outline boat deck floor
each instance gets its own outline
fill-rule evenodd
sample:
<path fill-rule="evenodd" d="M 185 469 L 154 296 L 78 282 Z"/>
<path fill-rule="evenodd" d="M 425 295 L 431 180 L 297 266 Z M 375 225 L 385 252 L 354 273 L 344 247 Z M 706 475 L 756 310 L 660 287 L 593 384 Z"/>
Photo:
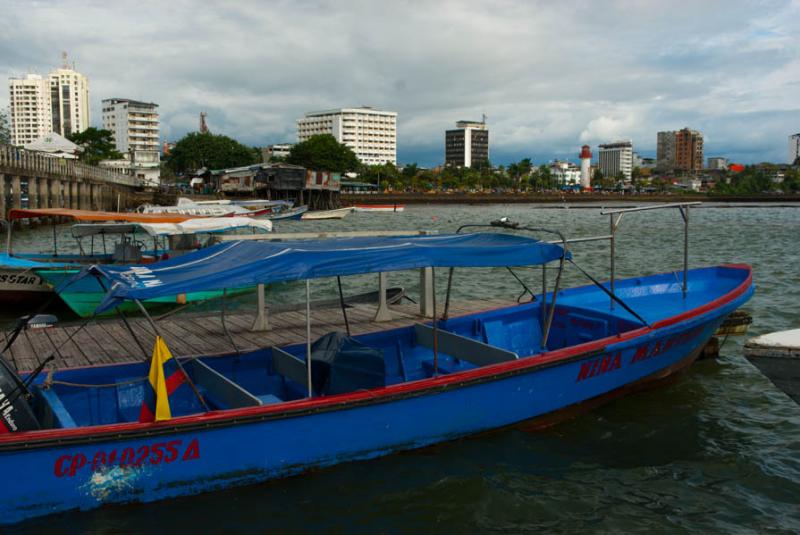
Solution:
<path fill-rule="evenodd" d="M 101 364 L 142 361 L 150 358 L 154 342 L 154 334 L 146 318 L 134 317 L 127 319 L 141 343 L 142 348 L 136 343 L 122 321 L 117 318 L 94 320 L 82 328 L 80 322 L 24 331 L 5 354 L 18 371 L 32 370 L 57 347 L 60 353 L 52 365 L 57 368 L 65 368 Z M 249 350 L 276 345 L 281 346 L 306 341 L 306 320 L 304 311 L 270 312 L 269 317 L 270 330 L 256 332 L 251 330 L 254 320 L 254 312 L 230 312 L 225 316 L 229 339 L 220 321 L 220 314 L 196 313 L 184 313 L 159 320 L 157 324 L 173 354 L 184 356 L 234 352 L 231 337 L 239 351 Z M 419 305 L 411 303 L 390 305 L 392 321 L 374 322 L 376 305 L 354 303 L 347 311 L 351 334 L 357 334 L 408 326 L 427 319 L 419 315 Z M 345 326 L 341 311 L 338 307 L 312 309 L 312 340 L 334 330 L 345 331 Z M 512 300 L 476 300 L 450 303 L 450 315 L 454 316 L 501 306 L 514 305 Z M 5 341 L 11 332 L 4 332 Z"/>

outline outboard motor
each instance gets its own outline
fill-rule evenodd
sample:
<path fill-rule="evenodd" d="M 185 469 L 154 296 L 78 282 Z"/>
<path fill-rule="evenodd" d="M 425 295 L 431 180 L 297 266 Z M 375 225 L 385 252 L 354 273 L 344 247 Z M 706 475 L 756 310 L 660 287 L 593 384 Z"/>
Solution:
<path fill-rule="evenodd" d="M 30 328 L 46 328 L 55 324 L 58 320 L 55 316 L 47 314 L 26 315 L 18 319 L 16 328 L 0 353 L 0 434 L 41 429 L 41 427 L 29 403 L 31 396 L 28 386 L 38 375 L 47 363 L 53 360 L 52 356 L 44 360 L 28 377 L 27 383 L 18 375 L 5 358 L 3 354 L 13 343 L 19 334 L 24 330 Z"/>
<path fill-rule="evenodd" d="M 41 429 L 39 423 L 28 401 L 27 395 L 29 391 L 19 376 L 10 366 L 4 356 L 0 353 L 0 434 Z"/>

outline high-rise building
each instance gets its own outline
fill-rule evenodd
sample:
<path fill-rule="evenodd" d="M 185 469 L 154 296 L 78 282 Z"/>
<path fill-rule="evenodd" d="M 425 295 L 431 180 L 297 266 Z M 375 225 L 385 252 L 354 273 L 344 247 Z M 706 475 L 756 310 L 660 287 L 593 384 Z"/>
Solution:
<path fill-rule="evenodd" d="M 111 132 L 116 148 L 124 157 L 120 160 L 102 161 L 101 166 L 122 169 L 124 173 L 144 179 L 145 185 L 157 185 L 160 180 L 159 116 L 156 104 L 121 98 L 112 98 L 102 100 L 102 120 L 103 128 Z"/>
<path fill-rule="evenodd" d="M 656 168 L 661 171 L 672 171 L 675 167 L 675 131 L 663 131 L 657 133 L 657 147 Z"/>
<path fill-rule="evenodd" d="M 21 145 L 33 141 L 54 132 L 64 137 L 84 131 L 89 126 L 90 120 L 88 78 L 68 66 L 64 55 L 64 66 L 53 71 L 46 77 L 28 73 L 24 78 L 10 78 L 9 83 L 11 110 L 11 124 L 12 144 Z"/>
<path fill-rule="evenodd" d="M 57 69 L 50 73 L 51 106 L 52 130 L 65 137 L 86 130 L 90 124 L 89 89 L 88 77 L 66 66 Z"/>
<path fill-rule="evenodd" d="M 112 98 L 102 100 L 102 123 L 104 129 L 111 131 L 117 150 L 124 154 L 134 151 L 159 151 L 159 117 L 157 104 L 119 98 Z"/>
<path fill-rule="evenodd" d="M 800 156 L 800 133 L 789 135 L 789 159 L 788 163 L 793 164 Z"/>
<path fill-rule="evenodd" d="M 489 161 L 489 132 L 484 121 L 480 122 L 470 121 L 458 121 L 455 129 L 447 130 L 445 134 L 445 165 L 460 167 L 479 167 Z"/>
<path fill-rule="evenodd" d="M 657 132 L 657 168 L 662 171 L 680 170 L 685 171 L 699 171 L 703 169 L 703 137 L 701 132 L 687 128 L 677 131 Z"/>
<path fill-rule="evenodd" d="M 622 173 L 625 182 L 631 182 L 632 166 L 633 146 L 631 141 L 617 141 L 612 143 L 604 144 L 599 145 L 599 160 L 598 167 L 605 177 L 616 177 Z"/>
<path fill-rule="evenodd" d="M 9 78 L 10 126 L 11 144 L 21 146 L 39 139 L 53 132 L 51 116 L 50 80 L 35 74 L 28 74 L 23 78 Z"/>
<path fill-rule="evenodd" d="M 675 168 L 684 171 L 701 171 L 703 168 L 703 135 L 698 131 L 685 128 L 675 133 Z"/>
<path fill-rule="evenodd" d="M 298 120 L 298 141 L 304 142 L 314 135 L 325 134 L 333 135 L 337 140 L 352 149 L 361 162 L 368 165 L 378 165 L 386 163 L 397 164 L 397 112 L 375 110 L 369 106 L 358 108 L 346 108 L 307 113 L 304 118 Z"/>

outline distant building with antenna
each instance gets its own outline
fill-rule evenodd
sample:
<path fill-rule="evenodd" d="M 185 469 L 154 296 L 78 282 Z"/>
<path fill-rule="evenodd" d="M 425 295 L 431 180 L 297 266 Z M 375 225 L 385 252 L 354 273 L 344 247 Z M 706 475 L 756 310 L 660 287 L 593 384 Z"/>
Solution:
<path fill-rule="evenodd" d="M 486 116 L 482 115 L 482 122 L 470 121 L 458 121 L 455 129 L 445 131 L 445 165 L 456 167 L 479 167 L 486 164 L 489 159 L 489 132 L 486 126 Z"/>

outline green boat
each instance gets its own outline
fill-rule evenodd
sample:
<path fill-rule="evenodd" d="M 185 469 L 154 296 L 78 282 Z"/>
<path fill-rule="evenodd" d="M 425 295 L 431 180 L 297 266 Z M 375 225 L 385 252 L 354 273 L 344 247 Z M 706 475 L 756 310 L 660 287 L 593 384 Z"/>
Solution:
<path fill-rule="evenodd" d="M 91 317 L 107 292 L 94 277 L 86 277 L 72 283 L 58 294 L 60 298 L 75 314 L 83 318 Z M 177 295 L 146 300 L 141 302 L 149 312 L 157 313 L 222 297 L 223 291 L 200 291 Z M 36 270 L 36 273 L 56 289 L 80 271 L 76 268 L 49 268 Z M 138 306 L 133 302 L 128 302 L 120 309 L 125 313 L 139 313 Z M 226 292 L 228 296 L 240 295 L 254 291 L 254 288 L 243 288 Z M 116 314 L 112 312 L 99 315 L 99 317 Z"/>

